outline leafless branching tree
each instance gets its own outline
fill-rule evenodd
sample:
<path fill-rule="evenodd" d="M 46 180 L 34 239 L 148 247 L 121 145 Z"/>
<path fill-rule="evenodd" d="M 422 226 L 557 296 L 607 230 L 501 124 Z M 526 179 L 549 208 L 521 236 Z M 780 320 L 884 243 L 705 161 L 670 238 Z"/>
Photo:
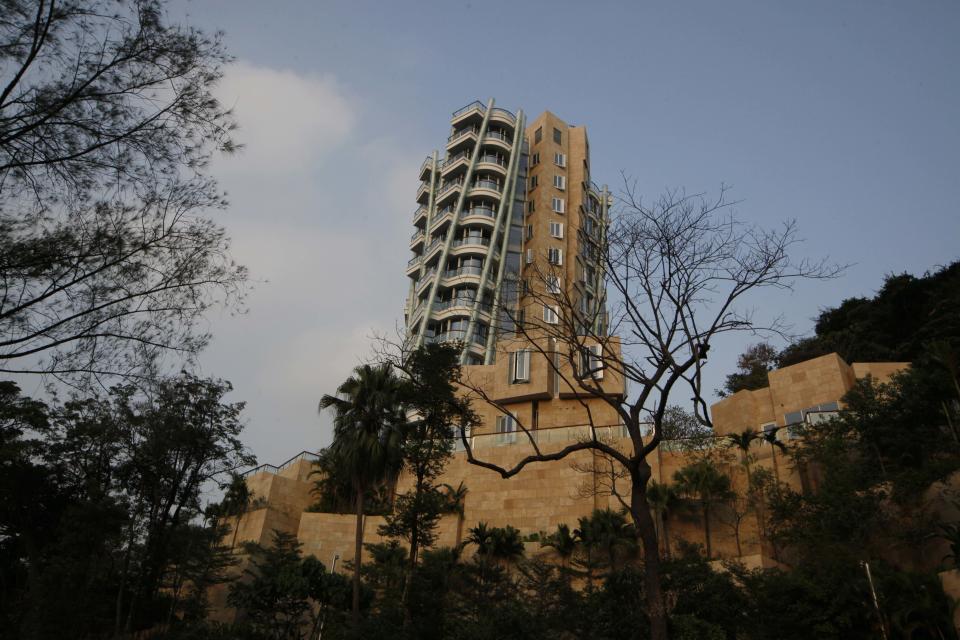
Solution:
<path fill-rule="evenodd" d="M 198 322 L 210 305 L 241 299 L 247 272 L 229 257 L 229 241 L 223 230 L 203 214 L 226 205 L 216 183 L 203 173 L 213 153 L 234 151 L 233 118 L 211 93 L 228 59 L 219 34 L 209 35 L 189 27 L 167 24 L 163 0 L 1 0 L 0 16 L 0 373 L 49 373 L 74 381 L 102 375 L 137 375 L 160 354 L 175 353 L 188 359 L 208 341 Z"/>
<path fill-rule="evenodd" d="M 533 451 L 507 466 L 490 461 L 474 450 L 466 432 L 459 434 L 469 462 L 510 478 L 532 464 L 559 461 L 579 451 L 590 450 L 614 466 L 602 475 L 614 482 L 607 488 L 630 512 L 644 556 L 645 590 L 653 640 L 667 639 L 667 620 L 661 585 L 657 534 L 645 492 L 652 473 L 648 458 L 662 443 L 666 411 L 680 393 L 689 401 L 696 416 L 704 425 L 711 426 L 701 379 L 711 346 L 719 336 L 733 332 L 782 332 L 787 328 L 778 317 L 761 322 L 745 304 L 748 295 L 770 288 L 788 288 L 799 279 L 822 279 L 837 276 L 842 269 L 822 261 L 797 260 L 791 257 L 799 241 L 795 222 L 789 221 L 773 231 L 739 220 L 724 187 L 715 199 L 672 190 L 648 206 L 636 194 L 635 184 L 626 181 L 623 197 L 607 228 L 581 238 L 579 251 L 589 258 L 598 257 L 604 262 L 608 312 L 598 305 L 585 309 L 571 287 L 556 287 L 556 278 L 563 275 L 555 266 L 529 265 L 526 276 L 534 281 L 527 288 L 523 313 L 511 318 L 517 336 L 546 361 L 562 387 L 580 399 L 591 422 L 586 436 L 553 450 L 542 447 L 532 426 L 519 420 L 516 427 Z M 597 399 L 614 410 L 627 434 L 626 447 L 610 441 L 607 425 L 597 424 L 590 407 Z M 482 385 L 473 385 L 469 391 L 507 414 L 507 407 L 500 405 Z"/>

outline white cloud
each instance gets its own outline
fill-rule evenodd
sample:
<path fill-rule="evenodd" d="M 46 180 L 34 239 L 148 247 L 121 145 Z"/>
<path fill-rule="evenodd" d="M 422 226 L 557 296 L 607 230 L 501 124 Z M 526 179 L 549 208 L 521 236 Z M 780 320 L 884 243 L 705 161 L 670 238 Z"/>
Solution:
<path fill-rule="evenodd" d="M 235 384 L 234 399 L 247 401 L 245 441 L 263 462 L 279 462 L 304 449 L 316 449 L 330 442 L 331 417 L 316 414 L 321 395 L 334 392 L 355 366 L 370 355 L 372 333 L 393 334 L 402 312 L 408 281 L 404 273 L 418 167 L 422 159 L 420 142 L 369 134 L 370 128 L 356 128 L 356 114 L 363 111 L 361 103 L 333 76 L 287 72 L 241 63 L 232 68 L 218 94 L 229 104 L 235 104 L 241 127 L 237 137 L 248 146 L 241 154 L 219 161 L 213 168 L 232 204 L 221 220 L 233 240 L 233 258 L 248 267 L 256 283 L 248 301 L 248 313 L 236 316 L 225 314 L 210 319 L 215 340 L 202 359 L 205 374 L 227 378 Z M 386 129 L 405 136 L 401 121 Z"/>
<path fill-rule="evenodd" d="M 215 94 L 225 105 L 233 107 L 240 124 L 236 138 L 246 146 L 239 155 L 224 162 L 224 168 L 229 171 L 281 173 L 302 168 L 319 157 L 336 149 L 353 131 L 356 121 L 356 106 L 332 75 L 307 75 L 264 67 L 241 61 L 229 67 Z"/>

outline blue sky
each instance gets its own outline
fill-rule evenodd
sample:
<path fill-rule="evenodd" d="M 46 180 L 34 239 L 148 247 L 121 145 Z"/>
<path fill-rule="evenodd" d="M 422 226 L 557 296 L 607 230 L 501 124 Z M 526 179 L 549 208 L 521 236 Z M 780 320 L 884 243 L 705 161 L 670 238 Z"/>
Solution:
<path fill-rule="evenodd" d="M 668 188 L 715 192 L 722 182 L 732 186 L 741 217 L 770 225 L 795 217 L 806 241 L 800 253 L 852 264 L 841 279 L 801 284 L 791 293 L 755 297 L 759 311 L 786 314 L 800 334 L 808 331 L 818 310 L 850 296 L 873 294 L 888 272 L 921 272 L 960 258 L 960 218 L 955 191 L 960 178 L 960 2 L 591 2 L 273 2 L 206 0 L 175 4 L 170 14 L 208 29 L 224 29 L 228 48 L 237 58 L 219 93 L 236 108 L 246 152 L 213 165 L 233 204 L 222 220 L 236 240 L 236 255 L 258 278 L 245 315 L 218 314 L 210 319 L 217 338 L 203 359 L 204 372 L 233 380 L 238 398 L 248 400 L 248 442 L 262 460 L 272 462 L 329 442 L 329 418 L 316 416 L 318 397 L 331 391 L 367 353 L 370 333 L 392 330 L 401 319 L 417 169 L 423 157 L 445 140 L 450 112 L 476 98 L 495 97 L 499 106 L 535 115 L 547 108 L 571 123 L 588 126 L 594 179 L 619 187 L 621 171 L 636 179 L 641 192 L 652 198 Z M 719 344 L 712 353 L 712 388 L 717 387 L 750 337 Z"/>

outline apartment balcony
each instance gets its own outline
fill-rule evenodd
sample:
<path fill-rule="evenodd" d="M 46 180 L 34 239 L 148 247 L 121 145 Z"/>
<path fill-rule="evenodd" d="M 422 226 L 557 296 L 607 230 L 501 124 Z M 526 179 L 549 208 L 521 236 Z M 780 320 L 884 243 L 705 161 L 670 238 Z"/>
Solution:
<path fill-rule="evenodd" d="M 481 154 L 477 162 L 477 169 L 494 172 L 504 177 L 507 175 L 507 161 L 504 156 L 493 154 Z"/>
<path fill-rule="evenodd" d="M 421 206 L 413 213 L 413 225 L 420 227 L 421 222 L 425 225 L 428 210 L 426 206 Z"/>
<path fill-rule="evenodd" d="M 451 245 L 451 255 L 458 255 L 472 253 L 481 253 L 486 254 L 487 249 L 490 245 L 490 238 L 482 237 L 469 237 L 454 240 Z"/>
<path fill-rule="evenodd" d="M 452 221 L 454 212 L 452 206 L 443 209 L 436 214 L 432 222 L 430 229 L 431 232 Z"/>
<path fill-rule="evenodd" d="M 513 113 L 505 109 L 494 107 L 490 115 L 490 123 L 505 126 L 511 133 L 515 130 L 517 119 Z"/>
<path fill-rule="evenodd" d="M 416 251 L 422 246 L 425 240 L 426 235 L 424 230 L 419 230 L 412 234 L 410 241 L 410 250 Z"/>
<path fill-rule="evenodd" d="M 477 142 L 480 128 L 477 126 L 473 126 L 455 130 L 448 138 L 448 142 L 446 148 L 448 155 L 453 155 L 462 150 L 473 145 Z"/>
<path fill-rule="evenodd" d="M 457 342 L 463 342 L 466 338 L 466 330 L 453 330 L 430 336 L 425 336 L 425 342 L 429 344 L 432 343 Z M 486 337 L 477 335 L 475 331 L 471 341 L 472 347 L 475 346 L 485 349 Z"/>
<path fill-rule="evenodd" d="M 406 269 L 406 275 L 412 277 L 419 273 L 420 268 L 423 261 L 423 256 L 416 256 L 408 261 Z"/>
<path fill-rule="evenodd" d="M 469 166 L 472 155 L 471 150 L 464 150 L 447 158 L 443 163 L 441 169 L 441 175 L 445 177 L 452 174 L 457 171 L 461 170 L 465 171 Z"/>
<path fill-rule="evenodd" d="M 489 197 L 499 200 L 503 189 L 503 184 L 493 180 L 480 178 L 474 181 L 471 185 L 469 194 L 472 196 Z"/>
<path fill-rule="evenodd" d="M 476 207 L 469 209 L 463 209 L 460 221 L 461 224 L 481 224 L 485 226 L 491 227 L 495 225 L 496 213 L 493 209 L 485 207 Z"/>
<path fill-rule="evenodd" d="M 465 284 L 475 284 L 479 283 L 481 276 L 482 268 L 470 266 L 447 270 L 441 273 L 441 284 L 446 287 L 450 287 L 459 286 Z"/>
<path fill-rule="evenodd" d="M 431 317 L 436 320 L 441 320 L 464 316 L 470 316 L 475 308 L 479 309 L 479 314 L 485 321 L 489 321 L 492 310 L 490 304 L 477 302 L 475 298 L 454 298 L 454 299 L 443 301 L 435 301 L 432 308 Z"/>
<path fill-rule="evenodd" d="M 427 205 L 429 201 L 430 191 L 430 182 L 429 181 L 421 183 L 418 189 L 416 195 L 416 200 L 419 204 L 423 205 Z"/>
<path fill-rule="evenodd" d="M 482 122 L 486 109 L 485 105 L 479 101 L 474 101 L 453 112 L 451 119 L 451 125 L 455 127 L 462 127 L 463 125 Z"/>
<path fill-rule="evenodd" d="M 424 263 L 428 264 L 434 256 L 438 255 L 442 251 L 446 238 L 444 237 L 440 237 L 434 239 L 427 247 L 423 253 Z"/>
<path fill-rule="evenodd" d="M 510 151 L 512 148 L 512 138 L 506 132 L 497 130 L 489 130 L 483 140 L 484 145 L 499 148 L 506 151 Z"/>
<path fill-rule="evenodd" d="M 437 193 L 436 202 L 438 206 L 439 206 L 448 202 L 455 198 L 459 193 L 463 183 L 462 181 L 451 181 L 453 182 L 448 182 L 441 186 Z"/>
<path fill-rule="evenodd" d="M 427 156 L 421 165 L 418 174 L 420 181 L 429 181 L 430 176 L 433 168 L 433 160 L 432 156 Z"/>
<path fill-rule="evenodd" d="M 415 290 L 418 296 L 422 293 L 433 280 L 433 277 L 436 272 L 436 267 L 429 269 L 416 281 Z"/>

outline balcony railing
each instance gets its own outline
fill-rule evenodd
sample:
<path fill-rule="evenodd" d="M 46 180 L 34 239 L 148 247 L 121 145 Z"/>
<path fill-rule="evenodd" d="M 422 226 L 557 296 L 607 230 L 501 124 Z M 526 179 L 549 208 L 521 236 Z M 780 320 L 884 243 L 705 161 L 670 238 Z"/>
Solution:
<path fill-rule="evenodd" d="M 421 262 L 422 260 L 422 256 L 415 256 L 415 257 L 408 261 L 407 266 L 408 269 Z"/>
<path fill-rule="evenodd" d="M 411 244 L 412 243 L 417 242 L 425 236 L 425 232 L 421 230 L 418 231 L 413 233 L 410 239 Z"/>
<path fill-rule="evenodd" d="M 479 109 L 482 111 L 486 110 L 484 104 L 479 101 L 474 101 L 457 110 L 452 114 L 452 118 L 456 118 L 461 115 L 473 109 Z"/>
<path fill-rule="evenodd" d="M 476 207 L 464 210 L 462 214 L 464 217 L 469 216 L 479 215 L 488 217 L 492 218 L 496 218 L 496 212 L 492 209 L 485 207 Z"/>
<path fill-rule="evenodd" d="M 438 191 L 437 196 L 438 198 L 448 192 L 453 188 L 462 186 L 463 182 L 462 180 L 444 183 Z"/>
<path fill-rule="evenodd" d="M 467 151 L 462 151 L 443 161 L 441 168 L 445 168 L 452 165 L 460 160 L 465 158 L 469 159 L 471 152 Z"/>
<path fill-rule="evenodd" d="M 493 114 L 505 116 L 511 123 L 516 123 L 516 116 L 511 112 L 505 109 L 495 107 L 493 110 Z"/>
<path fill-rule="evenodd" d="M 502 167 L 506 167 L 506 161 L 501 157 L 496 155 L 488 154 L 484 154 L 478 158 L 478 163 L 489 163 L 496 164 Z"/>
<path fill-rule="evenodd" d="M 427 206 L 419 206 L 413 214 L 413 220 L 416 221 L 421 215 L 425 215 L 427 212 Z"/>
<path fill-rule="evenodd" d="M 452 330 L 445 332 L 425 337 L 425 342 L 430 343 L 450 342 L 459 341 L 464 341 L 466 337 L 466 330 Z M 486 342 L 486 336 L 481 336 L 474 332 L 471 342 L 483 346 Z"/>
<path fill-rule="evenodd" d="M 480 276 L 482 272 L 482 267 L 467 266 L 448 270 L 443 273 L 443 278 L 453 278 L 466 275 L 471 275 Z"/>
<path fill-rule="evenodd" d="M 470 134 L 479 134 L 479 127 L 468 127 L 466 128 L 457 130 L 452 133 L 448 138 L 448 142 L 452 142 Z"/>
<path fill-rule="evenodd" d="M 478 303 L 475 298 L 452 298 L 454 299 L 443 301 L 435 301 L 433 309 L 438 312 L 443 311 L 447 309 L 460 307 L 470 309 L 477 307 L 482 311 L 489 314 L 493 307 L 487 303 Z"/>
<path fill-rule="evenodd" d="M 512 140 L 506 133 L 499 131 L 495 130 L 491 130 L 486 133 L 488 138 L 498 139 L 508 144 L 512 144 Z"/>
<path fill-rule="evenodd" d="M 452 242 L 452 248 L 469 245 L 486 246 L 490 246 L 490 238 L 482 237 L 466 237 L 468 238 L 456 239 Z"/>
<path fill-rule="evenodd" d="M 479 179 L 473 182 L 472 187 L 478 189 L 489 189 L 498 192 L 498 193 L 502 191 L 502 186 L 498 183 L 492 180 Z"/>
<path fill-rule="evenodd" d="M 452 208 L 446 208 L 442 213 L 435 216 L 432 221 L 431 228 L 435 228 L 440 226 L 445 222 L 452 218 Z"/>
<path fill-rule="evenodd" d="M 446 238 L 444 237 L 438 237 L 431 241 L 424 251 L 423 254 L 424 257 L 428 256 L 434 249 L 442 244 Z"/>
<path fill-rule="evenodd" d="M 421 165 L 419 170 L 418 175 L 422 175 L 425 170 L 432 165 L 433 160 L 432 156 L 427 156 L 423 163 Z"/>
<path fill-rule="evenodd" d="M 423 284 L 431 280 L 431 279 L 436 272 L 436 266 L 426 271 L 422 277 L 417 281 L 415 286 L 418 291 Z"/>

